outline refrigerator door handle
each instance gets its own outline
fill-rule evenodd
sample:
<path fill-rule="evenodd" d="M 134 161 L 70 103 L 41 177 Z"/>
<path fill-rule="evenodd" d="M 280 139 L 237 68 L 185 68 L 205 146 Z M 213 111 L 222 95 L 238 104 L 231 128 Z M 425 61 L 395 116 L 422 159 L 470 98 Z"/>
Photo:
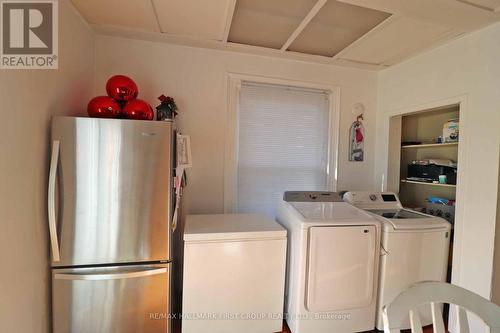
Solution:
<path fill-rule="evenodd" d="M 111 280 L 120 279 L 135 278 L 167 273 L 168 272 L 167 268 L 159 268 L 157 269 L 150 269 L 141 271 L 122 273 L 95 274 L 84 274 L 64 273 L 60 273 L 54 274 L 54 279 L 65 280 Z"/>
<path fill-rule="evenodd" d="M 54 262 L 60 261 L 60 256 L 56 222 L 56 207 L 55 198 L 57 171 L 58 166 L 60 142 L 58 140 L 54 140 L 52 144 L 52 152 L 51 156 L 49 176 L 48 187 L 48 217 L 50 240 L 51 244 L 52 256 Z"/>

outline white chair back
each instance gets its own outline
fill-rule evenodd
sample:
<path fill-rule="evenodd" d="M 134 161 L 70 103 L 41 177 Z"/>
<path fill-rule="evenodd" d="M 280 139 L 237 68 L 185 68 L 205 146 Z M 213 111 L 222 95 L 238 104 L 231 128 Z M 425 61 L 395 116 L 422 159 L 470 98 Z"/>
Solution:
<path fill-rule="evenodd" d="M 399 333 L 403 323 L 409 314 L 411 329 L 412 333 L 423 333 L 418 307 L 430 303 L 432 315 L 434 333 L 446 333 L 440 304 L 446 303 L 452 305 L 456 305 L 458 309 L 457 314 L 457 326 L 460 333 L 469 333 L 469 326 L 466 311 L 470 311 L 482 319 L 490 328 L 490 333 L 500 333 L 500 307 L 486 299 L 466 289 L 450 284 L 442 282 L 421 282 L 414 285 L 401 293 L 389 304 L 383 307 L 384 333 Z"/>

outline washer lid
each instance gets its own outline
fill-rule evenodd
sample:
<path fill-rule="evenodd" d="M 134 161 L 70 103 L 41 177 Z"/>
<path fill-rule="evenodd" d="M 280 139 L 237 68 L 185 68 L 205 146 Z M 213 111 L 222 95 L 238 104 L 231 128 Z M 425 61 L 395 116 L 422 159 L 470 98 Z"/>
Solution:
<path fill-rule="evenodd" d="M 193 241 L 234 240 L 249 240 L 275 238 L 286 238 L 286 229 L 273 220 L 265 216 L 256 214 L 208 214 L 204 215 L 187 215 L 183 239 L 188 242 Z"/>
<path fill-rule="evenodd" d="M 381 217 L 386 221 L 390 223 L 394 229 L 398 230 L 413 229 L 445 229 L 449 227 L 449 223 L 443 219 L 438 217 L 428 215 L 410 210 L 406 209 L 374 209 L 372 210 L 366 210 L 374 214 Z"/>
<path fill-rule="evenodd" d="M 290 202 L 289 204 L 293 206 L 306 220 L 322 221 L 329 222 L 340 220 L 340 221 L 351 220 L 359 220 L 363 221 L 373 219 L 370 215 L 359 209 L 345 202 Z"/>

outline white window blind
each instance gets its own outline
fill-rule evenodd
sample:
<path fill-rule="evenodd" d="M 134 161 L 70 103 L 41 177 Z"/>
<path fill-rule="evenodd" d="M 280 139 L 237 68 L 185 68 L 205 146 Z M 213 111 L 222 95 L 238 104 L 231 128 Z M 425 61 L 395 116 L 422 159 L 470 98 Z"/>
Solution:
<path fill-rule="evenodd" d="M 284 86 L 264 85 L 245 83 L 241 87 L 238 121 L 237 211 L 243 213 L 262 213 L 274 217 L 279 201 L 282 197 L 284 191 L 295 190 L 327 190 L 327 177 L 329 137 L 329 103 L 327 93 L 323 91 L 292 88 Z"/>

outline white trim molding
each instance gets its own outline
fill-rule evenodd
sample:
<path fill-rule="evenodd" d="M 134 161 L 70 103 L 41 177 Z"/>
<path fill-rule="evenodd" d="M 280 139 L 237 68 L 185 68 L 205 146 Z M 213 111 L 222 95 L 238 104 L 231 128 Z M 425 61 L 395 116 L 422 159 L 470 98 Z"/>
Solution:
<path fill-rule="evenodd" d="M 293 42 L 307 26 L 310 22 L 327 2 L 327 0 L 318 0 L 317 2 L 310 11 L 304 18 L 299 25 L 286 41 L 281 48 L 281 52 L 285 52 L 288 48 Z"/>
<path fill-rule="evenodd" d="M 223 43 L 227 43 L 228 41 L 231 26 L 236 6 L 236 0 L 230 0 L 227 7 L 226 12 L 226 20 L 223 33 L 222 40 Z"/>
<path fill-rule="evenodd" d="M 328 94 L 329 106 L 329 138 L 327 176 L 327 186 L 329 191 L 337 191 L 338 163 L 338 157 L 340 110 L 340 87 L 327 84 L 261 76 L 257 76 L 237 73 L 227 73 L 227 121 L 225 137 L 224 168 L 224 213 L 232 213 L 236 212 L 237 200 L 237 174 L 238 142 L 238 118 L 239 98 L 241 87 L 243 82 L 251 82 L 261 84 L 270 84 L 301 88 L 323 90 Z"/>

